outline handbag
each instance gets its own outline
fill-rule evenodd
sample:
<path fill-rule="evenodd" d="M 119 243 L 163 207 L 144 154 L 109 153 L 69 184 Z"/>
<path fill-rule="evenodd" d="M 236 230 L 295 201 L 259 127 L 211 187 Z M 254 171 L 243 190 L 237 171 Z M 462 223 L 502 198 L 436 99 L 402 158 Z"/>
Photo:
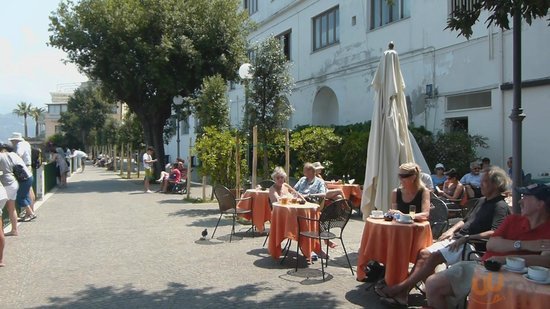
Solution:
<path fill-rule="evenodd" d="M 9 154 L 8 153 L 8 157 L 11 163 L 12 167 L 12 172 L 14 175 L 16 179 L 16 180 L 20 182 L 25 181 L 29 178 L 22 165 L 18 164 L 14 164 Z"/>
<path fill-rule="evenodd" d="M 366 277 L 364 280 L 366 282 L 376 282 L 384 278 L 385 274 L 385 266 L 374 260 L 370 260 L 364 267 L 364 270 Z"/>

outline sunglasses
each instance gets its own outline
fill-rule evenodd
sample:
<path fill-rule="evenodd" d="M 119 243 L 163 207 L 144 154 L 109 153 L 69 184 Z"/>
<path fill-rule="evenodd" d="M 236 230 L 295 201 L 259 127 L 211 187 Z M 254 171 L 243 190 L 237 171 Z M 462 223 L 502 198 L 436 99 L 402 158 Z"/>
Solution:
<path fill-rule="evenodd" d="M 415 174 L 399 174 L 397 175 L 401 178 L 408 178 L 414 175 Z"/>

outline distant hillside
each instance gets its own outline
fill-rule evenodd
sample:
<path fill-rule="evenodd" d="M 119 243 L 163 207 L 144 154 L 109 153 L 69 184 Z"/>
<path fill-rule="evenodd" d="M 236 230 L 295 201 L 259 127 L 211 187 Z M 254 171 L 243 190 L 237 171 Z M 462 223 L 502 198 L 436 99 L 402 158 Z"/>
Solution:
<path fill-rule="evenodd" d="M 8 142 L 8 138 L 12 136 L 12 132 L 19 132 L 24 134 L 24 122 L 23 117 L 19 117 L 13 114 L 9 113 L 10 114 L 0 114 L 0 141 L 4 142 Z M 34 137 L 35 124 L 33 118 L 27 118 L 28 128 L 28 132 L 29 136 Z"/>

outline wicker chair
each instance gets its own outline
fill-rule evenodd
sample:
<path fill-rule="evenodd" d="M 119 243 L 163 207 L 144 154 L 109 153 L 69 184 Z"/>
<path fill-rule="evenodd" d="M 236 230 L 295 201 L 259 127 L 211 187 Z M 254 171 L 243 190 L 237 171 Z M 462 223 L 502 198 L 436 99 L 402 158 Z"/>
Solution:
<path fill-rule="evenodd" d="M 319 219 L 315 219 L 299 216 L 298 217 L 298 233 L 299 235 L 297 243 L 297 255 L 299 255 L 300 241 L 300 236 L 310 238 L 316 238 L 322 245 L 322 241 L 327 241 L 325 263 L 323 263 L 323 256 L 318 256 L 321 260 L 323 279 L 325 282 L 325 273 L 324 268 L 328 266 L 328 262 L 329 240 L 336 239 L 334 238 L 340 239 L 349 267 L 353 275 L 354 273 L 343 240 L 342 235 L 351 215 L 352 210 L 348 201 L 344 199 L 340 199 L 327 206 L 322 212 Z M 312 230 L 304 231 L 300 229 L 300 225 L 301 221 L 308 221 L 317 225 L 317 230 Z M 298 263 L 296 263 L 296 272 L 298 268 Z"/>
<path fill-rule="evenodd" d="M 216 185 L 214 188 L 214 194 L 218 202 L 220 212 L 220 216 L 218 220 L 214 231 L 212 234 L 211 238 L 213 238 L 221 219 L 223 215 L 230 215 L 232 218 L 232 228 L 230 236 L 230 243 L 235 232 L 235 223 L 237 215 L 247 214 L 251 214 L 252 218 L 252 207 L 250 210 L 242 209 L 236 207 L 238 201 L 246 200 L 250 200 L 251 197 L 236 199 L 232 192 L 223 185 Z M 252 230 L 254 226 L 252 221 Z"/>

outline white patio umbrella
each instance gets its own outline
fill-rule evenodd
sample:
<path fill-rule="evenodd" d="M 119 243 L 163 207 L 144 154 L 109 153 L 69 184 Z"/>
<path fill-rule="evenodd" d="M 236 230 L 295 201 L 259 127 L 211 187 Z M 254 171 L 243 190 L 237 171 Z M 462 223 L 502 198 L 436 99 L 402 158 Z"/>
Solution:
<path fill-rule="evenodd" d="M 385 212 L 391 207 L 391 191 L 399 185 L 398 172 L 399 165 L 406 162 L 415 162 L 407 125 L 408 115 L 404 90 L 405 84 L 402 76 L 397 52 L 393 50 L 393 41 L 381 58 L 380 62 L 372 83 L 375 91 L 374 100 L 374 108 L 368 145 L 367 158 L 361 208 L 364 221 L 369 216 L 372 209 L 376 208 Z"/>

